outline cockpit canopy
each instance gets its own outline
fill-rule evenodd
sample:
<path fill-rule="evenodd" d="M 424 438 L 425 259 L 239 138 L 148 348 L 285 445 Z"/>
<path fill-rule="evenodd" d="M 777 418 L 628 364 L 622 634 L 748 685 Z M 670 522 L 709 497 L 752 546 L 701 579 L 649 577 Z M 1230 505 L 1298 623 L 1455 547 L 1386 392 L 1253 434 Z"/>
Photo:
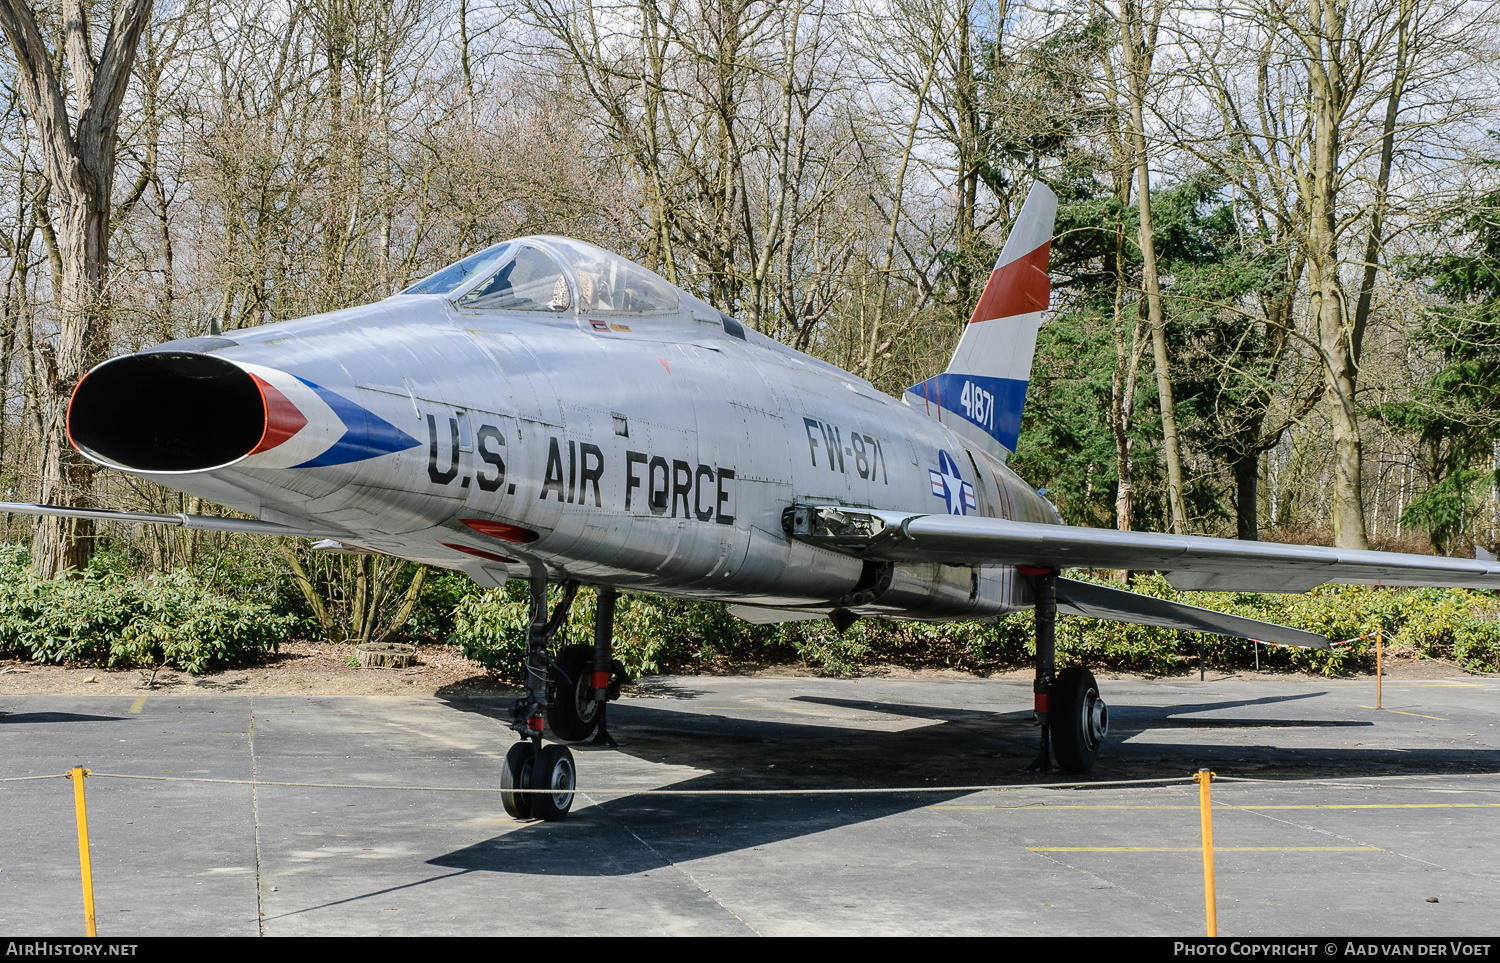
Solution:
<path fill-rule="evenodd" d="M 676 287 L 642 267 L 592 244 L 556 236 L 533 236 L 507 241 L 466 257 L 399 293 L 407 295 L 437 294 L 449 296 L 461 307 L 484 310 L 527 311 L 562 313 L 572 310 L 589 315 L 612 313 L 655 314 L 679 311 L 681 305 Z"/>

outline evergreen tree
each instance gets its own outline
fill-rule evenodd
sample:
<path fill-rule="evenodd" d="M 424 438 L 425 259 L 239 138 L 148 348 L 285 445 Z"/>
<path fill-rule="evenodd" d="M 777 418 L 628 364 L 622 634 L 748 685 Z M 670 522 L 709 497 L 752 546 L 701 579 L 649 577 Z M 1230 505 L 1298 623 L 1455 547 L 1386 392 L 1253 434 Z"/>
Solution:
<path fill-rule="evenodd" d="M 1481 484 L 1500 480 L 1493 453 L 1500 440 L 1500 193 L 1499 189 L 1480 196 L 1457 223 L 1462 249 L 1415 264 L 1413 269 L 1428 279 L 1430 291 L 1447 302 L 1429 309 L 1415 340 L 1434 354 L 1440 367 L 1409 401 L 1377 406 L 1371 413 L 1394 429 L 1415 438 L 1428 488 L 1404 510 L 1402 524 L 1425 527 L 1434 551 L 1444 555 L 1452 548 Z"/>

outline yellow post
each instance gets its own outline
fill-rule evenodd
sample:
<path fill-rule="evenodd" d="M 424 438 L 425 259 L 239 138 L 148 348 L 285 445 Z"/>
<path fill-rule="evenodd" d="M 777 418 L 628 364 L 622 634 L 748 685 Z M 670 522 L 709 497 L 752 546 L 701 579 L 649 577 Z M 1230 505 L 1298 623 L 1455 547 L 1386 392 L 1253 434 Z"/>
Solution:
<path fill-rule="evenodd" d="M 1377 631 L 1377 710 L 1382 709 L 1383 647 L 1383 627 L 1379 627 Z"/>
<path fill-rule="evenodd" d="M 1205 894 L 1206 926 L 1206 936 L 1217 937 L 1215 883 L 1214 876 L 1210 784 L 1215 774 L 1206 769 L 1200 769 L 1193 779 L 1200 785 L 1200 813 Z"/>
<path fill-rule="evenodd" d="M 68 778 L 73 781 L 80 856 L 83 895 L 85 908 L 87 936 L 97 937 L 92 881 L 90 855 L 83 779 L 92 773 L 80 767 L 69 771 Z"/>

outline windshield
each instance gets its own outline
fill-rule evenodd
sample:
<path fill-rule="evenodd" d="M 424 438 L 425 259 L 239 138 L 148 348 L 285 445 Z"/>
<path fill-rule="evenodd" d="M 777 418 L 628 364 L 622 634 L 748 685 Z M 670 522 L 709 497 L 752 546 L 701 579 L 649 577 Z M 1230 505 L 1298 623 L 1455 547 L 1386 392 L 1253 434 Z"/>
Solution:
<path fill-rule="evenodd" d="M 401 292 L 408 295 L 451 294 L 473 284 L 457 301 L 462 307 L 489 310 L 566 312 L 577 303 L 578 313 L 591 315 L 615 313 L 648 314 L 674 313 L 680 310 L 679 292 L 672 284 L 645 268 L 594 245 L 564 237 L 540 236 L 509 241 L 486 249 L 446 267 Z"/>
<path fill-rule="evenodd" d="M 399 293 L 407 295 L 446 294 L 461 286 L 472 278 L 489 272 L 506 252 L 512 242 L 504 242 L 478 252 L 444 268 Z"/>

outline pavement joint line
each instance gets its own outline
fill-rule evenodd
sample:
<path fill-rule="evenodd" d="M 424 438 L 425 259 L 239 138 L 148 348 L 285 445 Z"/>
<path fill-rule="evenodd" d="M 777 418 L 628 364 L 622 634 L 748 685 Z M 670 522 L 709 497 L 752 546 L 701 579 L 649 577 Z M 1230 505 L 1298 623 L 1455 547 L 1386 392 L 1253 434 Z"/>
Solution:
<path fill-rule="evenodd" d="M 1083 787 L 1153 785 L 1184 785 L 1192 782 L 1192 776 L 1167 778 L 1094 782 L 951 786 L 770 789 L 708 789 L 702 790 L 575 787 L 572 791 L 578 795 L 655 795 L 710 796 L 895 794 L 1003 791 L 1023 789 L 1067 789 Z M 508 789 L 483 787 L 420 786 L 322 783 L 193 777 L 153 776 L 90 771 L 92 776 L 130 780 L 283 787 L 435 792 L 511 793 L 554 793 L 553 789 Z M 0 782 L 67 777 L 66 773 L 51 775 L 4 778 Z"/>
<path fill-rule="evenodd" d="M 257 935 L 265 937 L 265 910 L 263 866 L 259 812 L 258 787 L 252 787 L 250 806 L 253 828 L 255 861 L 256 903 Z M 258 761 L 256 757 L 254 740 L 256 723 L 254 697 L 249 699 L 249 723 L 246 742 L 252 777 L 258 777 Z"/>
<path fill-rule="evenodd" d="M 1299 828 L 1303 831 L 1357 845 L 1369 845 L 1364 841 L 1316 826 L 1298 823 L 1290 819 L 1277 816 L 1264 811 L 1250 811 L 1254 816 L 1286 826 Z M 1448 869 L 1441 864 L 1396 849 L 1384 850 L 1392 856 L 1440 869 Z"/>
<path fill-rule="evenodd" d="M 757 936 L 764 935 L 749 920 L 742 916 L 705 886 L 686 868 L 660 851 L 620 819 L 606 810 L 605 817 L 633 838 L 642 847 L 693 885 L 708 899 Z"/>
<path fill-rule="evenodd" d="M 827 708 L 759 706 L 747 706 L 732 705 L 728 706 L 692 706 L 693 711 L 752 711 L 783 712 L 803 714 L 813 714 L 835 716 L 839 714 Z M 922 718 L 920 717 L 905 716 L 898 714 L 894 714 L 902 718 Z M 868 712 L 879 710 L 858 710 Z M 889 713 L 881 713 L 885 715 L 893 715 Z"/>
<path fill-rule="evenodd" d="M 1430 787 L 1393 785 L 1378 783 L 1365 783 L 1347 782 L 1337 777 L 1328 777 L 1304 779 L 1267 777 L 1216 775 L 1214 779 L 1216 783 L 1233 783 L 1342 786 L 1348 788 L 1387 789 L 1409 789 L 1415 791 L 1429 791 Z M 1390 777 L 1405 779 L 1439 779 L 1500 777 L 1500 772 L 1494 771 L 1468 773 L 1411 773 Z M 1378 779 L 1381 777 L 1357 776 L 1346 779 Z M 1496 791 L 1488 789 L 1464 789 L 1456 791 Z M 1455 791 L 1450 787 L 1438 787 L 1444 791 Z"/>
<path fill-rule="evenodd" d="M 1398 683 L 1384 682 L 1384 688 L 1452 688 L 1469 687 L 1482 688 L 1489 687 L 1494 683 L 1460 682 L 1426 683 Z M 1332 683 L 1331 688 L 1363 688 L 1369 686 L 1369 682 L 1349 682 L 1347 683 Z"/>
<path fill-rule="evenodd" d="M 1471 809 L 1500 808 L 1500 803 L 1448 803 L 1374 804 L 1370 803 L 1350 804 L 1246 805 L 1216 804 L 1211 805 L 1214 811 L 1335 810 L 1372 809 Z M 1199 810 L 1199 805 L 1055 805 L 1039 802 L 1021 806 L 937 804 L 926 808 L 940 810 L 1006 810 L 1043 809 L 1051 811 L 1074 810 L 1130 810 L 1153 811 Z"/>
<path fill-rule="evenodd" d="M 1438 721 L 1451 721 L 1447 718 L 1427 715 L 1412 712 L 1360 704 L 1359 708 L 1388 712 Z"/>
<path fill-rule="evenodd" d="M 1028 852 L 1203 852 L 1203 846 L 1027 846 Z M 1215 843 L 1214 852 L 1386 852 L 1382 847 L 1376 846 L 1219 846 Z"/>

